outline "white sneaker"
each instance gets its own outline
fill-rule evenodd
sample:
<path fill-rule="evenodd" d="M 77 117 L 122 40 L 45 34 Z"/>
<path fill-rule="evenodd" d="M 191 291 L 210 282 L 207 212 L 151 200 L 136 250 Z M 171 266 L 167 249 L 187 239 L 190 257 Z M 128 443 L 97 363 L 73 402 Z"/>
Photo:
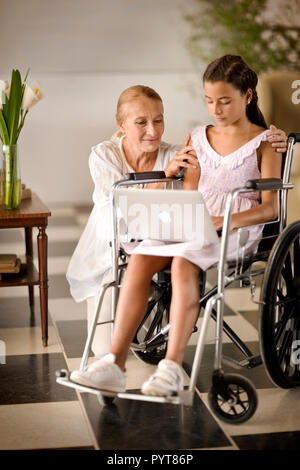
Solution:
<path fill-rule="evenodd" d="M 115 364 L 115 354 L 109 353 L 99 360 L 94 362 L 83 371 L 76 370 L 71 373 L 70 377 L 73 382 L 105 391 L 120 392 L 124 392 L 126 389 L 126 373 L 121 370 L 118 365 Z"/>
<path fill-rule="evenodd" d="M 184 377 L 182 369 L 176 362 L 166 359 L 160 361 L 156 370 L 152 376 L 144 383 L 141 389 L 142 393 L 146 395 L 150 395 L 167 396 L 180 391 L 184 389 Z"/>

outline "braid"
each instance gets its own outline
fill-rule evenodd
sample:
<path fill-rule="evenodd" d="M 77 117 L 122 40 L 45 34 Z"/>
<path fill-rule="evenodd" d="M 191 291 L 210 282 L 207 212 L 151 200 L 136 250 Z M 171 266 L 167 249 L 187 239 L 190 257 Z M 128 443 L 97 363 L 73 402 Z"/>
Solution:
<path fill-rule="evenodd" d="M 252 89 L 252 98 L 250 102 L 246 107 L 246 115 L 250 121 L 262 127 L 267 128 L 267 125 L 263 115 L 258 105 L 258 97 L 256 89 Z"/>

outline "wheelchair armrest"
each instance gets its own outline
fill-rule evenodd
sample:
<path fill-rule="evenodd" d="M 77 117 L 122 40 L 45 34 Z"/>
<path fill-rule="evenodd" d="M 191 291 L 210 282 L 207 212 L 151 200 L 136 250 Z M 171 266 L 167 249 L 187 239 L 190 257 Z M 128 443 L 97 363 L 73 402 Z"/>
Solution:
<path fill-rule="evenodd" d="M 291 133 L 287 136 L 289 137 L 287 138 L 292 137 L 295 139 L 294 143 L 298 142 L 299 144 L 300 140 L 300 133 L 292 132 L 294 133 Z"/>
<path fill-rule="evenodd" d="M 245 187 L 248 189 L 256 190 L 260 191 L 271 190 L 277 190 L 282 189 L 283 185 L 282 179 L 278 178 L 263 178 L 261 179 L 247 180 Z"/>
<path fill-rule="evenodd" d="M 164 171 L 150 171 L 148 172 L 137 172 L 127 173 L 124 175 L 126 180 L 136 180 L 134 181 L 141 180 L 147 180 L 147 179 L 151 180 L 155 179 L 159 180 L 162 179 L 166 179 L 166 176 Z"/>

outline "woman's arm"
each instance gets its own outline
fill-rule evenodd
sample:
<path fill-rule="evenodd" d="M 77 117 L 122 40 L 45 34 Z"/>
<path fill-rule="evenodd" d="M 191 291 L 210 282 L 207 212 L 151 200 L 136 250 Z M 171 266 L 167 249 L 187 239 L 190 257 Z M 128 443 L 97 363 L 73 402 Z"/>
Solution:
<path fill-rule="evenodd" d="M 249 210 L 238 213 L 232 215 L 231 228 L 233 230 L 244 226 L 261 224 L 276 219 L 278 214 L 277 199 L 277 191 L 263 191 L 261 194 L 261 204 Z M 261 158 L 261 178 L 281 178 L 281 166 L 282 156 L 267 142 L 262 142 L 260 149 L 262 157 Z M 223 217 L 212 217 L 214 225 L 217 230 L 221 229 L 223 225 Z"/>
<path fill-rule="evenodd" d="M 105 203 L 109 200 L 109 196 L 112 186 L 116 181 L 124 179 L 124 175 L 122 173 L 122 166 L 115 145 L 109 141 L 105 141 L 92 148 L 89 158 L 89 166 L 91 177 L 94 183 L 93 200 L 94 203 Z"/>

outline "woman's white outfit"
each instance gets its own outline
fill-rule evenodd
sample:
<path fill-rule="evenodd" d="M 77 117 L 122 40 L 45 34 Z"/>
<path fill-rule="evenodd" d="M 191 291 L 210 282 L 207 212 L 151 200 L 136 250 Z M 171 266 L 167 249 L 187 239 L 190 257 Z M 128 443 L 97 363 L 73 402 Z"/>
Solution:
<path fill-rule="evenodd" d="M 112 265 L 110 244 L 111 238 L 111 231 L 109 194 L 112 186 L 115 182 L 124 178 L 124 174 L 134 171 L 127 161 L 123 149 L 122 143 L 124 136 L 115 140 L 105 141 L 91 148 L 89 160 L 89 165 L 91 176 L 95 185 L 93 195 L 94 206 L 90 215 L 86 226 L 70 261 L 66 276 L 70 286 L 70 292 L 75 301 L 80 302 L 88 298 L 88 326 L 94 313 L 100 286 L 104 283 L 111 280 L 111 269 Z M 110 341 L 110 328 L 109 324 L 97 328 L 92 348 L 95 355 L 99 357 L 108 352 Z M 180 147 L 161 142 L 153 171 L 164 170 Z M 111 310 L 111 291 L 109 290 L 105 296 L 100 321 L 105 321 L 110 318 Z"/>

